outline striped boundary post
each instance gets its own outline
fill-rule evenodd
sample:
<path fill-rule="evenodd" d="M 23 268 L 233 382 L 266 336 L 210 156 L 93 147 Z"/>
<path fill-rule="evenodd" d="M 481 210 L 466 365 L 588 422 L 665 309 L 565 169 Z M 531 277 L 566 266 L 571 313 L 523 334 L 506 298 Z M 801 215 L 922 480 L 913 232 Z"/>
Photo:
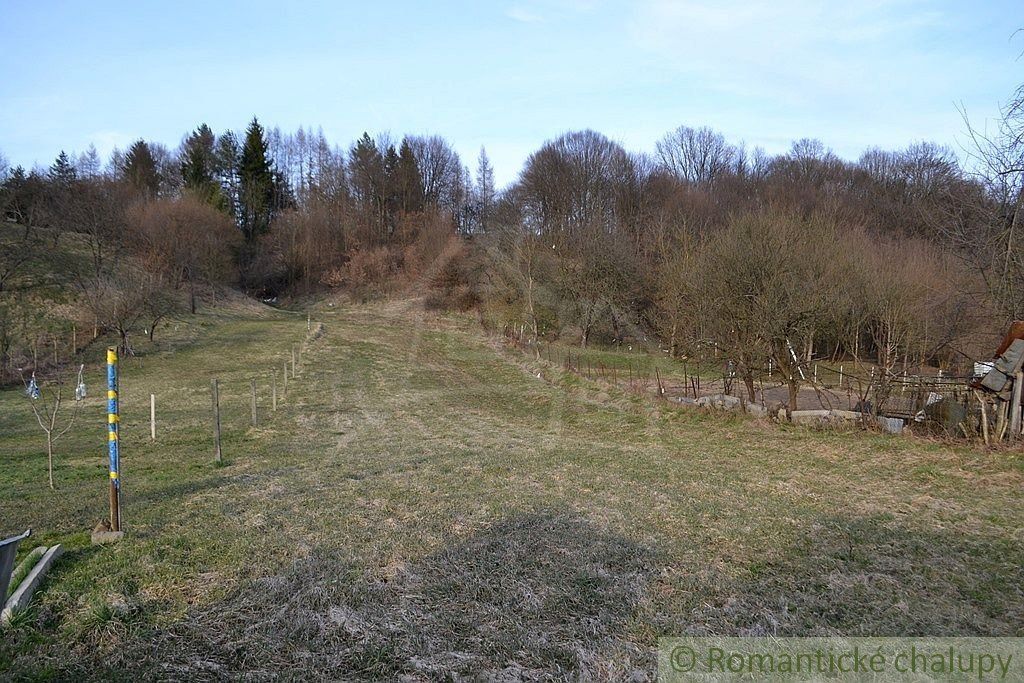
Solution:
<path fill-rule="evenodd" d="M 107 354 L 108 442 L 110 490 L 110 522 L 112 531 L 120 531 L 119 495 L 120 491 L 119 464 L 119 409 L 118 386 L 118 356 L 116 347 L 108 347 Z"/>

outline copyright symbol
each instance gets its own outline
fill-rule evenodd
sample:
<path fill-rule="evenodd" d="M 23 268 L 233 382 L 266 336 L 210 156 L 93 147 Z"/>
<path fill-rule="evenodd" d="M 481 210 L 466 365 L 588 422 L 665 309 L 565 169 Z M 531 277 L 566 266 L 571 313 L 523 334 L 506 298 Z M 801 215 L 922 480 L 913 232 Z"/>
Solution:
<path fill-rule="evenodd" d="M 696 653 L 690 646 L 676 646 L 671 653 L 671 665 L 674 671 L 679 672 L 690 672 L 694 669 L 696 662 Z"/>

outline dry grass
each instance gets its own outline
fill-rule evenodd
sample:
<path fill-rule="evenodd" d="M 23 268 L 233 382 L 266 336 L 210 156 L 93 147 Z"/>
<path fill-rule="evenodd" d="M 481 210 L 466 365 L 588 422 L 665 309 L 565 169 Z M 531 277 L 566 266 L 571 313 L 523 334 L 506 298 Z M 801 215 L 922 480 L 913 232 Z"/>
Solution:
<path fill-rule="evenodd" d="M 146 406 L 128 399 L 125 418 L 127 539 L 116 547 L 90 548 L 84 533 L 102 512 L 103 457 L 87 427 L 69 439 L 76 456 L 62 461 L 57 497 L 43 490 L 36 435 L 21 425 L 20 395 L 0 393 L 0 446 L 11 455 L 0 500 L 0 517 L 72 547 L 29 616 L 0 645 L 0 665 L 25 676 L 193 679 L 297 677 L 435 679 L 479 674 L 492 679 L 642 679 L 653 674 L 655 638 L 673 634 L 1024 634 L 1022 473 L 1020 455 L 983 453 L 883 435 L 818 432 L 685 412 L 494 350 L 469 319 L 431 315 L 414 306 L 397 304 L 325 307 L 313 313 L 324 333 L 304 346 L 301 376 L 278 413 L 255 430 L 247 426 L 246 378 L 265 363 L 268 370 L 306 337 L 304 315 L 216 316 L 194 320 L 180 347 L 155 351 L 124 377 L 129 397 L 157 391 L 173 420 L 154 447 L 146 444 Z M 224 381 L 227 466 L 210 464 L 206 386 L 214 371 Z"/>

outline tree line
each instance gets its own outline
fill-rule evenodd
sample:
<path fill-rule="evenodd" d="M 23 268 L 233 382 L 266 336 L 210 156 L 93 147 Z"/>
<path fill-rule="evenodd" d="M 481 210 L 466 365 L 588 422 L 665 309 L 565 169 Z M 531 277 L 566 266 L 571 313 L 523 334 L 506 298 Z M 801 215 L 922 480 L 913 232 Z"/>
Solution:
<path fill-rule="evenodd" d="M 1021 92 L 1015 94 L 996 133 L 987 137 L 969 128 L 974 143 L 963 161 L 948 148 L 922 141 L 900 150 L 869 149 L 857 161 L 842 160 L 817 140 L 801 139 L 776 156 L 732 142 L 711 128 L 682 126 L 659 139 L 651 153 L 632 152 L 592 129 L 565 133 L 531 154 L 514 183 L 499 191 L 483 148 L 471 172 L 445 138 L 364 134 L 346 148 L 329 144 L 320 130 L 268 131 L 254 118 L 241 136 L 199 125 L 173 150 L 141 139 L 102 165 L 93 148 L 78 157 L 61 152 L 49 169 L 4 168 L 0 206 L 18 234 L 1 242 L 0 296 L 15 297 L 20 269 L 45 242 L 73 232 L 86 243 L 89 255 L 72 269 L 76 292 L 99 325 L 118 332 L 124 345 L 139 324 L 150 333 L 163 318 L 180 309 L 195 310 L 201 294 L 215 284 L 239 286 L 254 296 L 273 297 L 340 287 L 361 298 L 405 291 L 424 293 L 426 305 L 475 311 L 492 330 L 515 326 L 533 339 L 560 337 L 581 344 L 646 343 L 678 356 L 728 358 L 752 396 L 754 380 L 771 364 L 797 389 L 809 358 L 834 357 L 870 362 L 888 377 L 909 363 L 955 366 L 984 355 L 985 336 L 1024 314 L 1024 260 L 1017 242 L 1023 178 Z M 13 342 L 0 349 L 9 359 Z"/>

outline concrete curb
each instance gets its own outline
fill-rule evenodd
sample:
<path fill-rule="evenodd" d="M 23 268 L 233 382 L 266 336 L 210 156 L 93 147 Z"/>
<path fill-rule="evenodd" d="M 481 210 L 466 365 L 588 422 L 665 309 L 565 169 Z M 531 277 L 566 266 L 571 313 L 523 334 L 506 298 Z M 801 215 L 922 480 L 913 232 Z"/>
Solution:
<path fill-rule="evenodd" d="M 50 548 L 42 557 L 25 578 L 7 601 L 0 615 L 0 624 L 6 625 L 15 613 L 26 608 L 34 592 L 53 563 L 63 552 L 62 546 L 58 544 Z"/>

